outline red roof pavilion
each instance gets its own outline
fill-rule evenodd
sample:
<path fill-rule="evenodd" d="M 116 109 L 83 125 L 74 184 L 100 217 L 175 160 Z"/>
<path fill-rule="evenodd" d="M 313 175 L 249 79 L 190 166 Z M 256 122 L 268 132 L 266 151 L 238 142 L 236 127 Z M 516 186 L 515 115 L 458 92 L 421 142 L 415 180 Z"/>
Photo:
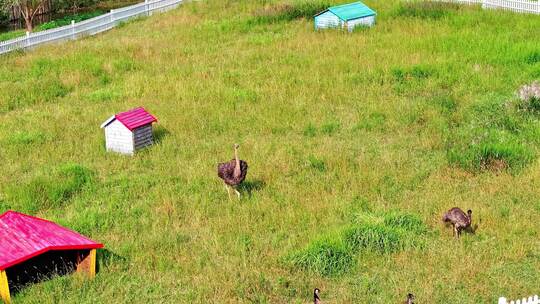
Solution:
<path fill-rule="evenodd" d="M 12 211 L 8 211 L 0 216 L 0 270 L 4 270 L 50 250 L 81 250 L 102 248 L 103 244 L 91 240 L 73 231 L 58 225 L 53 222 Z"/>
<path fill-rule="evenodd" d="M 86 272 L 91 279 L 95 276 L 96 264 L 96 250 L 104 245 L 91 240 L 73 231 L 63 227 L 53 222 L 13 211 L 8 211 L 0 215 L 0 302 L 11 304 L 10 288 L 8 278 L 17 281 L 19 277 L 16 272 L 22 270 L 25 275 L 30 275 L 25 269 L 30 269 L 34 271 L 47 270 L 47 263 L 52 263 L 68 251 L 68 255 L 73 261 L 77 272 Z"/>

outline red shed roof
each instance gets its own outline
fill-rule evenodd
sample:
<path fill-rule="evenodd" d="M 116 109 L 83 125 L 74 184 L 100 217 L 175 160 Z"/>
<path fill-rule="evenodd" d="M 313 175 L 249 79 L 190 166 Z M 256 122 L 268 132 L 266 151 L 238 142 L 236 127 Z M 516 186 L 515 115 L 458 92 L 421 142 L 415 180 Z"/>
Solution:
<path fill-rule="evenodd" d="M 0 270 L 6 269 L 50 250 L 78 250 L 103 248 L 102 244 L 93 241 L 75 232 L 60 226 L 53 222 L 12 211 L 8 211 L 0 216 Z"/>
<path fill-rule="evenodd" d="M 143 107 L 139 107 L 129 111 L 120 113 L 115 115 L 115 118 L 123 124 L 130 130 L 136 129 L 136 128 L 158 121 L 155 117 L 147 112 Z"/>
<path fill-rule="evenodd" d="M 107 126 L 115 120 L 119 121 L 131 131 L 137 128 L 158 121 L 155 117 L 149 113 L 142 107 L 138 107 L 128 111 L 119 113 L 111 117 L 102 124 L 101 129 Z"/>

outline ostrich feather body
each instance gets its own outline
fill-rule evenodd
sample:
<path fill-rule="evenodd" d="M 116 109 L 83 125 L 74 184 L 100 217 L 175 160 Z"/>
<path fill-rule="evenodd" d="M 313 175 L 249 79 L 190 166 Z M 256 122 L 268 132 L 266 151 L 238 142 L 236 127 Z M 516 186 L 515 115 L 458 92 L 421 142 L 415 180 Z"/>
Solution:
<path fill-rule="evenodd" d="M 217 171 L 218 171 L 218 175 L 227 185 L 232 186 L 236 186 L 240 184 L 245 180 L 247 173 L 248 168 L 248 164 L 244 160 L 240 160 L 240 174 L 237 176 L 234 175 L 234 171 L 236 163 L 235 158 L 230 161 L 225 163 L 219 163 Z"/>

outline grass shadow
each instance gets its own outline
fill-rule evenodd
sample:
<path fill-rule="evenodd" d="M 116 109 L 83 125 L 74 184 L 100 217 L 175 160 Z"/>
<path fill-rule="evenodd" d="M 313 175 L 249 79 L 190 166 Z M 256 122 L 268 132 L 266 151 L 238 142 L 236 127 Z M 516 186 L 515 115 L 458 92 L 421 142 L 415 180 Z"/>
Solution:
<path fill-rule="evenodd" d="M 154 134 L 154 140 L 156 144 L 160 143 L 163 139 L 164 138 L 170 134 L 170 132 L 166 129 L 160 126 L 156 126 L 154 129 L 153 136 Z"/>
<path fill-rule="evenodd" d="M 253 193 L 258 191 L 262 189 L 266 186 L 266 183 L 262 180 L 257 179 L 250 181 L 246 181 L 239 186 L 238 189 L 240 192 L 245 193 L 249 196 L 251 197 Z"/>
<path fill-rule="evenodd" d="M 96 266 L 96 272 L 100 271 L 102 267 L 106 268 L 113 265 L 114 264 L 123 264 L 128 260 L 124 257 L 119 255 L 112 251 L 108 249 L 103 248 L 98 250 L 97 249 Z"/>

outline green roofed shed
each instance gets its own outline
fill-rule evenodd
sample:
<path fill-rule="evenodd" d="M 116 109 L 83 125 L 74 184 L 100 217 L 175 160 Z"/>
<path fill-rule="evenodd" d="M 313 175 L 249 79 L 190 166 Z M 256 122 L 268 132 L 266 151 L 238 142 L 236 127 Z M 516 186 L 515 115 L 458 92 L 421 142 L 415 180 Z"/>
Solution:
<path fill-rule="evenodd" d="M 346 21 L 357 19 L 359 18 L 373 16 L 377 13 L 371 9 L 361 2 L 356 2 L 354 3 L 347 4 L 331 7 L 328 10 L 338 16 L 341 20 Z"/>
<path fill-rule="evenodd" d="M 363 3 L 359 1 L 357 2 L 331 7 L 315 16 L 315 28 L 318 29 L 336 27 L 346 28 L 351 32 L 357 25 L 368 26 L 372 26 L 375 22 L 376 12 Z"/>

